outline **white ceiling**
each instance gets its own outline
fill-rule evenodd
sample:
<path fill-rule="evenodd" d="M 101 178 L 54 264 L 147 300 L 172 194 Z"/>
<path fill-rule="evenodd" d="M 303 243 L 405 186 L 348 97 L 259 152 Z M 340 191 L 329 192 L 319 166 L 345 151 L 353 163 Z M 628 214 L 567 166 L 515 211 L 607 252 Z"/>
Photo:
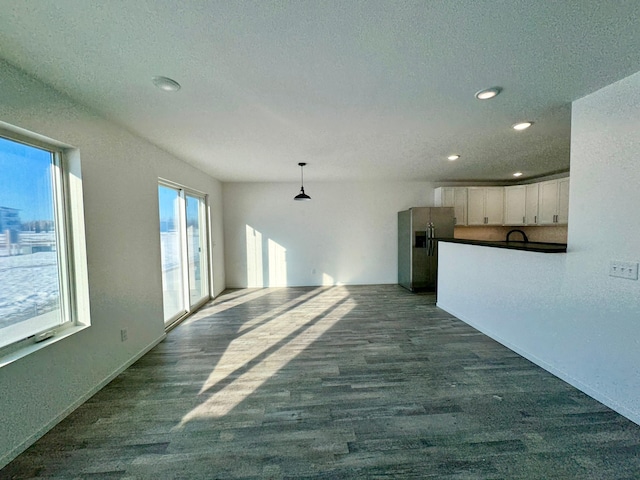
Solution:
<path fill-rule="evenodd" d="M 570 102 L 640 70 L 640 0 L 563 0 L 321 1 L 109 0 L 101 3 L 84 0 L 0 0 L 0 57 L 223 181 L 299 181 L 299 161 L 307 162 L 304 182 L 370 180 L 508 180 L 517 169 L 525 173 L 524 178 L 569 169 Z M 150 82 L 156 74 L 171 77 L 183 86 L 178 93 L 163 93 Z M 504 92 L 493 100 L 481 102 L 473 98 L 476 90 L 500 85 Z M 517 133 L 509 126 L 525 118 L 536 122 L 530 130 Z M 456 163 L 445 160 L 453 152 L 462 156 Z"/>

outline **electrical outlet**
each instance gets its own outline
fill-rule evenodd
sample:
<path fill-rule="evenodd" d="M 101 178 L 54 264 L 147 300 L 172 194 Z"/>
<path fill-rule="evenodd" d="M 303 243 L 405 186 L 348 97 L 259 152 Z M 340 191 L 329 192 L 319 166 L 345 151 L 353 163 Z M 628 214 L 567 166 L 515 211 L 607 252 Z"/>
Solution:
<path fill-rule="evenodd" d="M 128 339 L 128 334 L 127 329 L 121 329 L 121 341 L 124 342 Z"/>
<path fill-rule="evenodd" d="M 611 261 L 609 268 L 609 276 L 614 277 L 623 278 L 633 280 L 638 280 L 638 262 Z"/>

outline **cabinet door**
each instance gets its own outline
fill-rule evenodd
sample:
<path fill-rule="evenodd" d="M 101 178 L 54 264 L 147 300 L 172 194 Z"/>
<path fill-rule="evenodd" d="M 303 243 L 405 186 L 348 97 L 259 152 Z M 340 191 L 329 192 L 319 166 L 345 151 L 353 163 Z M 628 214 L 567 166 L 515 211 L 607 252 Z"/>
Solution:
<path fill-rule="evenodd" d="M 446 187 L 442 189 L 442 199 L 443 197 L 442 206 L 445 207 L 453 207 L 454 205 L 454 196 L 455 192 L 454 188 L 453 188 Z"/>
<path fill-rule="evenodd" d="M 467 225 L 467 189 L 459 187 L 453 189 L 454 193 L 454 201 L 453 208 L 454 206 L 455 225 Z"/>
<path fill-rule="evenodd" d="M 534 225 L 538 223 L 539 184 L 535 183 L 526 186 L 526 194 L 525 217 L 525 224 L 530 225 Z"/>
<path fill-rule="evenodd" d="M 434 201 L 435 199 L 434 205 L 438 207 L 447 206 L 453 206 L 452 202 L 453 202 L 453 187 L 439 187 L 434 190 Z"/>
<path fill-rule="evenodd" d="M 485 225 L 485 212 L 484 207 L 485 189 L 481 187 L 471 187 L 467 189 L 468 198 L 467 221 L 468 225 Z"/>
<path fill-rule="evenodd" d="M 557 213 L 558 197 L 558 180 L 553 180 L 551 181 L 543 182 L 539 184 L 539 201 L 538 224 L 545 225 L 555 224 L 555 217 Z"/>
<path fill-rule="evenodd" d="M 566 178 L 558 180 L 558 202 L 557 215 L 556 219 L 558 224 L 568 224 L 569 197 L 569 178 Z"/>
<path fill-rule="evenodd" d="M 485 209 L 486 225 L 502 225 L 504 222 L 504 187 L 489 187 L 485 189 Z"/>
<path fill-rule="evenodd" d="M 526 186 L 513 186 L 509 187 L 505 187 L 504 192 L 505 197 L 504 198 L 505 212 L 504 225 L 522 225 L 525 223 L 526 195 Z"/>

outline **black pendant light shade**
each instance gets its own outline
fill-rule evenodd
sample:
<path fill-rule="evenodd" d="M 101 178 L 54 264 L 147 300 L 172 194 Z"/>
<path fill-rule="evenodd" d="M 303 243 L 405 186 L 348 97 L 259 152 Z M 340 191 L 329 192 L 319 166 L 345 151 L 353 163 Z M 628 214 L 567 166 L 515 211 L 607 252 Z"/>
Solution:
<path fill-rule="evenodd" d="M 299 201 L 306 201 L 311 200 L 311 197 L 306 194 L 305 193 L 303 183 L 303 167 L 307 164 L 302 162 L 297 164 L 301 167 L 301 188 L 300 192 L 296 197 L 295 195 L 294 200 Z"/>

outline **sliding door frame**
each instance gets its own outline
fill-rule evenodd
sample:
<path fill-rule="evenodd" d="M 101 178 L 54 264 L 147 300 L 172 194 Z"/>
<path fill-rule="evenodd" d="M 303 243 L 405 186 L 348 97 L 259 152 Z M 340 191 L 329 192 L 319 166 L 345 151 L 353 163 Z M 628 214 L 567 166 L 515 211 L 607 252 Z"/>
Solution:
<path fill-rule="evenodd" d="M 178 323 L 209 301 L 212 297 L 210 233 L 210 227 L 208 194 L 159 177 L 158 185 L 179 191 L 179 208 L 180 212 L 179 225 L 180 251 L 182 282 L 183 309 L 164 322 L 167 331 L 175 327 Z M 198 199 L 202 202 L 198 209 L 199 219 L 203 224 L 199 225 L 201 242 L 205 242 L 200 249 L 201 258 L 200 275 L 201 281 L 206 281 L 206 294 L 195 303 L 191 305 L 191 288 L 189 276 L 189 269 L 187 223 L 187 206 L 186 202 L 187 196 Z M 164 290 L 163 292 L 163 303 L 164 301 Z"/>

